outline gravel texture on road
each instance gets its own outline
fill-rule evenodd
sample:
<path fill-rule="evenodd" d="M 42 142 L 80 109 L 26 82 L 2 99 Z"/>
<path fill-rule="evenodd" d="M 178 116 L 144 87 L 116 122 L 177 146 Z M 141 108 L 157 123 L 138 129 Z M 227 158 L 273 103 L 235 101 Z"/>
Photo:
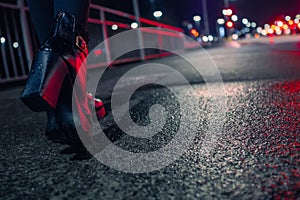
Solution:
<path fill-rule="evenodd" d="M 1 91 L 0 102 L 1 124 L 0 144 L 0 195 L 1 199 L 268 199 L 286 196 L 292 199 L 300 198 L 300 81 L 296 80 L 262 80 L 260 81 L 250 81 L 225 83 L 227 102 L 225 122 L 221 134 L 217 135 L 213 150 L 208 154 L 203 154 L 202 144 L 205 142 L 204 135 L 209 123 L 215 116 L 210 114 L 211 97 L 204 84 L 192 85 L 197 95 L 200 112 L 194 117 L 198 120 L 196 136 L 192 144 L 180 158 L 168 166 L 158 171 L 142 174 L 134 174 L 117 171 L 104 165 L 94 158 L 83 161 L 70 161 L 70 156 L 58 154 L 65 147 L 48 141 L 44 135 L 46 117 L 44 113 L 34 113 L 25 107 L 18 98 L 21 91 L 20 88 Z M 147 152 L 159 148 L 170 140 L 176 133 L 176 129 L 182 115 L 189 115 L 189 113 L 177 113 L 178 105 L 173 95 L 165 88 L 149 88 L 145 90 L 137 91 L 131 100 L 139 102 L 131 105 L 131 116 L 138 124 L 145 124 L 150 123 L 145 111 L 154 103 L 159 103 L 166 106 L 166 111 L 171 113 L 161 133 L 154 140 L 136 140 L 123 133 L 113 125 L 105 134 L 116 137 L 114 144 L 133 152 L 143 151 Z M 174 90 L 180 90 L 185 95 L 185 86 L 174 86 Z M 196 102 L 185 102 L 192 105 Z"/>

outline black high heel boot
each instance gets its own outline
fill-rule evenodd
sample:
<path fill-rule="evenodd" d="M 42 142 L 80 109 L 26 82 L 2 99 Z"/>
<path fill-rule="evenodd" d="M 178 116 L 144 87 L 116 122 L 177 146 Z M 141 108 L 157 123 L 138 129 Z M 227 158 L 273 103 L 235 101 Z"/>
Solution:
<path fill-rule="evenodd" d="M 56 17 L 49 40 L 42 46 L 34 60 L 30 74 L 26 85 L 23 91 L 21 98 L 26 105 L 34 111 L 48 111 L 48 116 L 53 114 L 60 132 L 63 133 L 61 137 L 68 144 L 78 143 L 78 137 L 74 123 L 74 120 L 80 122 L 82 131 L 89 133 L 91 128 L 90 109 L 88 105 L 88 96 L 86 90 L 86 74 L 85 59 L 88 52 L 86 43 L 87 39 L 87 35 L 85 31 L 80 28 L 80 25 L 76 24 L 76 20 L 74 16 L 61 11 Z M 77 88 L 75 95 L 75 110 L 72 110 L 72 93 L 76 76 L 78 81 Z M 75 118 L 72 117 L 74 113 Z"/>

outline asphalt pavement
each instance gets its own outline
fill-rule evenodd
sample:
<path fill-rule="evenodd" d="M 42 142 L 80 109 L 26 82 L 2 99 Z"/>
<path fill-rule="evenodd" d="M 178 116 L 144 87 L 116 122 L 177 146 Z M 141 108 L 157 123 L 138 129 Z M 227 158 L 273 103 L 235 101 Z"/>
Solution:
<path fill-rule="evenodd" d="M 160 132 L 152 138 L 144 139 L 135 138 L 125 133 L 114 123 L 110 114 L 100 122 L 104 126 L 108 127 L 105 132 L 113 141 L 116 146 L 134 153 L 146 153 L 156 151 L 169 143 L 175 136 L 183 119 L 191 119 L 191 114 L 196 128 L 192 129 L 195 136 L 183 155 L 167 166 L 155 171 L 144 173 L 131 173 L 117 170 L 102 163 L 95 158 L 82 161 L 70 161 L 71 155 L 62 155 L 58 153 L 66 147 L 50 142 L 44 135 L 46 119 L 45 113 L 34 113 L 24 106 L 19 99 L 22 87 L 11 87 L 0 91 L 1 128 L 0 141 L 0 199 L 7 199 L 275 199 L 284 198 L 299 199 L 300 194 L 300 57 L 300 36 L 278 38 L 273 41 L 267 38 L 255 40 L 244 40 L 237 42 L 231 42 L 221 47 L 204 50 L 199 49 L 185 52 L 184 57 L 176 56 L 108 68 L 101 80 L 96 94 L 104 100 L 109 111 L 111 94 L 120 77 L 130 70 L 142 64 L 160 63 L 175 69 L 189 81 L 197 99 L 193 101 L 190 97 L 190 87 L 170 77 L 168 71 L 155 72 L 150 68 L 144 71 L 145 75 L 128 77 L 115 92 L 117 97 L 127 93 L 130 89 L 144 81 L 152 81 L 169 80 L 168 85 L 173 91 L 166 87 L 153 85 L 138 89 L 131 98 L 130 113 L 133 120 L 140 125 L 149 125 L 148 109 L 154 104 L 161 104 L 167 113 L 166 122 Z M 217 132 L 212 132 L 213 140 L 207 139 L 206 134 L 211 128 L 210 122 L 222 121 L 212 111 L 216 103 L 220 103 L 224 98 L 218 98 L 214 102 L 214 90 L 220 90 L 220 82 L 213 82 L 218 72 L 222 75 L 226 105 L 219 110 L 225 110 L 221 129 Z M 184 106 L 179 104 L 179 99 L 185 99 L 185 105 L 197 106 L 195 113 L 179 109 Z M 90 80 L 97 80 L 98 70 L 90 72 Z M 193 62 L 201 64 L 201 73 L 191 66 Z M 218 71 L 211 71 L 209 63 L 218 67 Z M 210 80 L 210 84 L 205 84 L 205 80 Z M 157 162 L 161 157 L 154 157 Z M 204 145 L 212 140 L 212 144 Z M 211 147 L 209 151 L 205 151 L 207 147 Z M 177 156 L 170 154 L 170 158 Z"/>

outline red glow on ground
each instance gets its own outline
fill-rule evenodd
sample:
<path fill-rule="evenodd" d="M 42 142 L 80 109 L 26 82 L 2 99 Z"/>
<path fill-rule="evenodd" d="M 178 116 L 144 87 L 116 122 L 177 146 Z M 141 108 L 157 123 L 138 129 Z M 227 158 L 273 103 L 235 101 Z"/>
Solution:
<path fill-rule="evenodd" d="M 275 160 L 279 159 L 283 165 L 277 165 L 271 162 L 264 164 L 265 170 L 272 173 L 272 176 L 270 176 L 262 190 L 274 195 L 273 199 L 297 199 L 297 192 L 300 191 L 300 173 L 299 168 L 292 166 L 296 166 L 300 163 L 299 157 L 300 153 L 299 130 L 300 118 L 299 120 L 300 106 L 300 100 L 297 98 L 300 93 L 300 81 L 295 81 L 293 82 L 279 83 L 269 88 L 269 90 L 284 94 L 289 99 L 277 99 L 272 102 L 266 102 L 267 104 L 271 103 L 274 107 L 274 110 L 278 110 L 279 114 L 286 117 L 282 118 L 286 123 L 279 123 L 278 112 L 270 113 L 270 114 L 264 126 L 261 127 L 266 138 L 266 142 L 260 153 L 264 154 L 271 157 Z M 275 134 L 274 130 L 281 131 Z M 267 119 L 265 116 L 261 119 Z"/>

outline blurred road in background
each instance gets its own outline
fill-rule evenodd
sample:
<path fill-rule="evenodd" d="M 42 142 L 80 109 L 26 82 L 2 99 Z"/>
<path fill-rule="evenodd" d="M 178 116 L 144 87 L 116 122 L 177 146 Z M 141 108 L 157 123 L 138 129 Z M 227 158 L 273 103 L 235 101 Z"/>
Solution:
<path fill-rule="evenodd" d="M 198 199 L 206 198 L 223 199 L 267 199 L 287 196 L 293 199 L 299 198 L 300 192 L 300 66 L 300 36 L 288 36 L 279 38 L 264 38 L 256 40 L 242 40 L 226 43 L 221 47 L 207 49 L 208 55 L 201 50 L 193 50 L 183 54 L 188 58 L 205 65 L 211 59 L 219 69 L 223 78 L 227 100 L 226 117 L 222 132 L 218 137 L 213 151 L 208 155 L 201 154 L 205 131 L 208 127 L 208 123 L 215 116 L 210 114 L 211 101 L 209 92 L 201 76 L 183 60 L 176 56 L 147 61 L 164 64 L 176 69 L 190 81 L 199 99 L 200 112 L 195 117 L 199 122 L 194 142 L 182 157 L 164 169 L 144 174 L 133 174 L 116 171 L 102 164 L 95 159 L 84 161 L 70 161 L 68 155 L 58 154 L 65 147 L 49 142 L 44 135 L 46 119 L 45 113 L 33 113 L 23 105 L 19 99 L 22 88 L 18 87 L 0 91 L 1 130 L 0 139 L 0 173 L 1 177 L 0 196 L 4 199 L 20 198 L 24 199 L 49 198 L 62 199 L 66 198 L 87 199 Z M 131 105 L 130 111 L 133 119 L 141 124 L 148 124 L 147 109 L 156 102 L 164 105 L 169 117 L 161 133 L 153 139 L 139 140 L 125 134 L 113 124 L 105 133 L 116 138 L 115 144 L 133 152 L 154 151 L 170 141 L 176 132 L 180 115 L 189 115 L 189 113 L 178 113 L 179 106 L 170 91 L 162 87 L 148 87 L 137 91 L 131 99 L 137 102 Z M 132 64 L 112 67 L 105 74 L 96 94 L 109 103 L 112 87 L 126 71 L 144 63 L 134 63 Z M 130 78 L 118 95 L 126 92 L 126 88 L 138 83 L 141 79 L 147 79 L 146 72 L 144 76 Z M 187 85 L 178 85 L 175 79 L 171 86 L 185 95 Z M 168 74 L 157 74 L 157 79 L 164 79 Z M 90 79 L 97 79 L 95 71 L 91 71 Z M 190 105 L 196 102 L 185 102 Z M 148 73 L 153 73 L 150 68 Z"/>

